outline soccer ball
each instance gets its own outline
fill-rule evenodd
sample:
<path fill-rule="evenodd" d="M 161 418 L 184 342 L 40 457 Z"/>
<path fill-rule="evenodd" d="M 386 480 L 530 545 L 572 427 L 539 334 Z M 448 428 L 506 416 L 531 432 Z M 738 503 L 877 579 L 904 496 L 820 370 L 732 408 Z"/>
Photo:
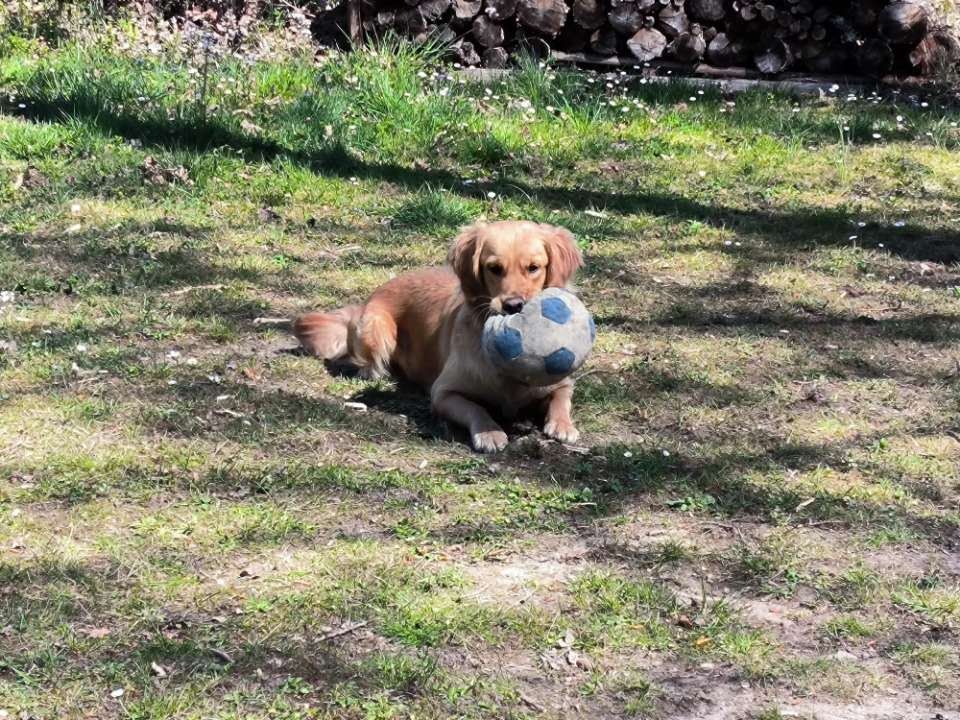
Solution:
<path fill-rule="evenodd" d="M 525 304 L 521 312 L 511 315 L 492 315 L 485 323 L 481 339 L 483 351 L 490 361 L 504 374 L 525 384 L 536 386 L 546 386 L 555 384 L 581 367 L 591 352 L 596 333 L 593 319 L 583 303 L 569 291 L 558 288 L 548 288 Z"/>

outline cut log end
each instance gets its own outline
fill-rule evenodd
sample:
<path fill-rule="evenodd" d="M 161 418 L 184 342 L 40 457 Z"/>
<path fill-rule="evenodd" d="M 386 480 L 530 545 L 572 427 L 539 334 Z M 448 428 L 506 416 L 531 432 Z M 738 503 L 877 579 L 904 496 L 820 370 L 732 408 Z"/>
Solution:
<path fill-rule="evenodd" d="M 558 34 L 565 24 L 569 8 L 563 0 L 520 0 L 517 16 L 520 23 L 530 29 L 552 38 Z"/>
<path fill-rule="evenodd" d="M 772 39 L 764 44 L 754 55 L 754 64 L 759 71 L 766 75 L 775 75 L 787 69 L 792 62 L 793 56 L 789 46 L 780 39 Z"/>
<path fill-rule="evenodd" d="M 667 39 L 665 35 L 658 30 L 653 28 L 643 28 L 633 35 L 627 42 L 628 49 L 640 62 L 647 62 L 660 57 L 663 53 L 667 45 Z"/>

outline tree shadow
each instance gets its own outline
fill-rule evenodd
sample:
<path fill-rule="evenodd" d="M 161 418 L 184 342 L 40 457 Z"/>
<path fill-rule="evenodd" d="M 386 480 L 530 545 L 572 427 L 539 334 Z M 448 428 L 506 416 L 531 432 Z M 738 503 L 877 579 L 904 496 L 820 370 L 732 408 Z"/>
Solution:
<path fill-rule="evenodd" d="M 147 591 L 129 569 L 95 561 L 57 563 L 22 561 L 14 565 L 0 561 L 0 631 L 17 626 L 16 633 L 0 632 L 0 682 L 29 689 L 47 685 L 52 691 L 65 672 L 97 678 L 122 672 L 127 710 L 135 715 L 138 708 L 149 714 L 154 701 L 158 708 L 168 708 L 169 697 L 200 681 L 208 698 L 225 695 L 244 685 L 254 695 L 261 691 L 280 698 L 286 693 L 284 683 L 298 677 L 301 683 L 289 692 L 299 702 L 322 699 L 337 684 L 350 682 L 361 688 L 376 689 L 383 681 L 365 661 L 385 650 L 346 634 L 342 639 L 327 639 L 328 623 L 349 628 L 367 609 L 357 604 L 358 618 L 335 617 L 326 612 L 285 618 L 286 632 L 244 620 L 245 615 L 211 601 L 213 594 L 187 609 Z M 136 613 L 126 618 L 118 610 L 118 598 L 126 598 L 133 588 L 139 588 Z M 58 638 L 69 637 L 70 642 L 33 643 L 55 628 Z M 158 679 L 157 666 L 166 670 Z M 92 689 L 100 692 L 99 682 Z"/>
<path fill-rule="evenodd" d="M 322 175 L 390 182 L 415 191 L 426 185 L 446 188 L 465 197 L 483 198 L 490 192 L 520 202 L 533 202 L 554 209 L 581 208 L 603 208 L 608 212 L 631 214 L 641 213 L 701 222 L 712 227 L 730 229 L 764 238 L 764 242 L 779 252 L 846 244 L 846 230 L 858 219 L 842 209 L 811 207 L 793 211 L 781 211 L 759 207 L 748 210 L 717 204 L 707 204 L 677 195 L 656 192 L 622 193 L 585 188 L 533 185 L 518 178 L 503 176 L 496 180 L 465 183 L 463 177 L 446 169 L 412 169 L 395 163 L 378 163 L 361 160 L 341 143 L 330 143 L 315 152 L 304 152 L 267 139 L 251 137 L 214 119 L 205 123 L 140 118 L 125 112 L 108 112 L 97 94 L 87 92 L 52 101 L 41 97 L 27 97 L 28 108 L 7 108 L 10 112 L 31 118 L 56 121 L 75 115 L 108 134 L 139 140 L 149 146 L 166 150 L 176 148 L 199 152 L 226 145 L 244 154 L 249 160 L 266 161 L 285 158 Z M 909 260 L 954 263 L 960 261 L 960 234 L 950 232 L 938 234 L 916 224 L 899 228 L 876 226 L 872 236 L 892 253 Z"/>

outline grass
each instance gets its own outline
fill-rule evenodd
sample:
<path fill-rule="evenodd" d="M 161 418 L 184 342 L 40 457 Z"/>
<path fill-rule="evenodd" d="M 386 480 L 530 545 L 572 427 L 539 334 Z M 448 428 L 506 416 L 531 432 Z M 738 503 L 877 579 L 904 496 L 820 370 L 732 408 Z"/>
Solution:
<path fill-rule="evenodd" d="M 755 718 L 889 705 L 894 690 L 917 713 L 956 712 L 958 573 L 951 559 L 960 530 L 957 341 L 960 336 L 960 115 L 899 96 L 804 102 L 756 92 L 729 98 L 679 85 L 652 87 L 624 77 L 571 74 L 532 61 L 487 88 L 448 76 L 435 50 L 392 41 L 350 56 L 280 48 L 268 56 L 220 51 L 207 58 L 207 90 L 189 37 L 155 38 L 132 21 L 60 34 L 22 27 L 0 38 L 0 565 L 0 709 L 12 717 L 241 718 L 559 717 L 578 709 L 605 717 L 671 717 L 719 703 Z M 320 363 L 294 354 L 284 325 L 253 322 L 357 300 L 397 271 L 441 261 L 457 227 L 481 218 L 530 218 L 569 226 L 587 255 L 579 290 L 599 322 L 597 349 L 578 387 L 575 408 L 584 447 L 564 449 L 521 425 L 500 457 L 479 458 L 404 385 L 329 375 Z M 277 37 L 260 27 L 250 42 Z"/>

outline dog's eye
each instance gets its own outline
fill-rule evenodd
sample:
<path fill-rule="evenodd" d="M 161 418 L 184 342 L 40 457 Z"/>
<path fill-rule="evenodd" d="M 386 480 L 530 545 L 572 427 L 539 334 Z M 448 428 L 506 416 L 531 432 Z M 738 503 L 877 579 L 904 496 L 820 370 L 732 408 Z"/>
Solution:
<path fill-rule="evenodd" d="M 533 274 L 539 271 L 541 267 L 535 264 L 531 264 L 528 268 L 528 273 Z"/>
<path fill-rule="evenodd" d="M 500 265 L 493 264 L 495 265 L 488 265 L 488 269 L 492 274 L 496 276 L 500 276 L 503 272 L 503 267 Z"/>

